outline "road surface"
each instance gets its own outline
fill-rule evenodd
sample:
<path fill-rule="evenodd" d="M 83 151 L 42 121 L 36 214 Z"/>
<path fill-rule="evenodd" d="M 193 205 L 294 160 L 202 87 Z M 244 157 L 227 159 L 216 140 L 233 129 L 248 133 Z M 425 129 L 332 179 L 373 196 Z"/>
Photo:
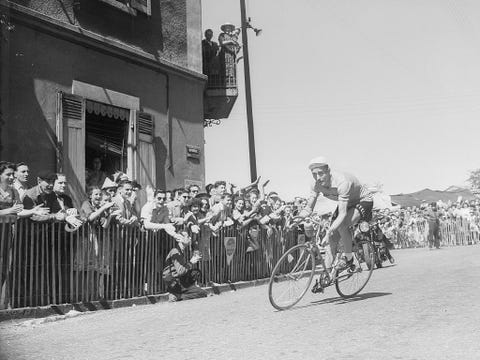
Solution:
<path fill-rule="evenodd" d="M 460 359 L 480 359 L 480 246 L 435 249 L 409 249 L 393 251 L 397 264 L 374 271 L 369 283 L 359 296 L 348 301 L 339 298 L 333 286 L 323 294 L 309 294 L 291 310 L 278 312 L 268 302 L 267 286 L 254 287 L 212 296 L 204 299 L 175 303 L 166 303 L 95 312 L 60 321 L 42 323 L 39 319 L 0 323 L 0 358 L 5 359 L 222 359 Z"/>

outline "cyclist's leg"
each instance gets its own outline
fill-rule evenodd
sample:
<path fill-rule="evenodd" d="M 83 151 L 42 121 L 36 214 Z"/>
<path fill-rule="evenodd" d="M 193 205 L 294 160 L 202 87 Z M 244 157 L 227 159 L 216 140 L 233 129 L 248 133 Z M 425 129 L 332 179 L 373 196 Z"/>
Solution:
<path fill-rule="evenodd" d="M 349 227 L 356 224 L 360 220 L 362 216 L 360 212 L 357 208 L 353 207 L 347 211 L 347 215 L 344 222 L 339 226 L 337 230 L 340 235 L 344 250 L 344 253 L 351 254 L 352 252 L 353 237 Z"/>
<path fill-rule="evenodd" d="M 338 250 L 338 246 L 340 239 L 340 234 L 336 230 L 330 238 L 329 242 L 325 247 L 325 267 L 329 270 L 330 270 L 335 259 Z"/>

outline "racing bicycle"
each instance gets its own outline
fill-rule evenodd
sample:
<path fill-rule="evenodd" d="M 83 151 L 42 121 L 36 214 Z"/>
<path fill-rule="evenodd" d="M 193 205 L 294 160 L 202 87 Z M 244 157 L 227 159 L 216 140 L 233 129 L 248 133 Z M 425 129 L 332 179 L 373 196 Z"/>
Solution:
<path fill-rule="evenodd" d="M 308 220 L 315 225 L 314 236 L 309 240 L 292 247 L 283 254 L 273 269 L 268 286 L 269 299 L 273 307 L 279 310 L 285 310 L 291 308 L 302 299 L 310 287 L 314 278 L 317 277 L 311 289 L 312 293 L 323 293 L 325 288 L 334 285 L 338 294 L 343 298 L 350 298 L 357 295 L 367 284 L 371 276 L 374 266 L 374 249 L 372 243 L 367 239 L 354 239 L 353 248 L 353 264 L 345 269 L 338 269 L 337 263 L 340 258 L 340 249 L 336 245 L 334 260 L 326 258 L 331 254 L 329 246 L 324 248 L 319 245 L 324 229 L 320 222 L 313 217 Z M 332 263 L 329 269 L 327 263 Z"/>

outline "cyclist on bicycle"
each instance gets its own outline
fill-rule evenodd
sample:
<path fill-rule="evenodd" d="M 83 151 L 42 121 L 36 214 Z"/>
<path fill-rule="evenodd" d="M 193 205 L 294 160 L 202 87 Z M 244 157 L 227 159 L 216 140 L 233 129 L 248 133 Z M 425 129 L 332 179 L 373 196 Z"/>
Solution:
<path fill-rule="evenodd" d="M 356 177 L 350 174 L 331 170 L 327 161 L 324 157 L 318 157 L 311 160 L 308 166 L 314 179 L 311 188 L 311 192 L 308 201 L 307 207 L 299 212 L 299 217 L 304 218 L 310 215 L 314 208 L 318 198 L 321 194 L 329 199 L 337 201 L 337 207 L 333 215 L 331 224 L 324 237 L 321 242 L 321 245 L 330 245 L 332 260 L 335 253 L 336 245 L 341 237 L 344 251 L 337 265 L 337 269 L 342 270 L 350 267 L 353 262 L 352 246 L 353 240 L 352 234 L 349 227 L 355 224 L 361 220 L 371 221 L 373 202 L 372 192 L 366 186 L 362 185 Z"/>

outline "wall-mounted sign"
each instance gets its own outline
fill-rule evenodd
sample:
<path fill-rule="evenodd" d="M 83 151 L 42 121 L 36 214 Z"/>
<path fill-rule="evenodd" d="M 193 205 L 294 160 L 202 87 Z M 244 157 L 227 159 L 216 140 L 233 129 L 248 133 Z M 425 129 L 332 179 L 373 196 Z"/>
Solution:
<path fill-rule="evenodd" d="M 204 188 L 203 183 L 203 182 L 199 180 L 185 179 L 184 180 L 184 186 L 187 190 L 189 186 L 194 185 L 198 186 L 201 191 Z"/>
<path fill-rule="evenodd" d="M 186 154 L 187 158 L 200 159 L 201 155 L 201 151 L 199 146 L 187 145 L 186 146 Z"/>

